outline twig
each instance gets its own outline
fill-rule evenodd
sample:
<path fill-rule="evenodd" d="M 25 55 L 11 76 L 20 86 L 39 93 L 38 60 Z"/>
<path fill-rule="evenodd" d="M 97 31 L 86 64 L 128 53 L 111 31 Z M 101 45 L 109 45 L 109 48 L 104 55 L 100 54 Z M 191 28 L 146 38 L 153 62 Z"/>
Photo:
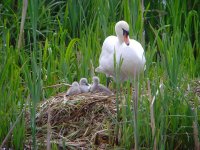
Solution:
<path fill-rule="evenodd" d="M 48 88 L 52 88 L 61 86 L 65 85 L 66 86 L 70 86 L 71 88 L 71 84 L 63 83 L 59 83 L 61 84 L 57 84 L 44 87 L 42 88 L 44 89 Z"/>
<path fill-rule="evenodd" d="M 51 123 L 50 125 L 51 117 L 51 110 L 52 109 L 48 108 L 48 113 L 47 126 L 47 150 L 51 150 L 51 140 L 50 142 L 51 138 Z"/>

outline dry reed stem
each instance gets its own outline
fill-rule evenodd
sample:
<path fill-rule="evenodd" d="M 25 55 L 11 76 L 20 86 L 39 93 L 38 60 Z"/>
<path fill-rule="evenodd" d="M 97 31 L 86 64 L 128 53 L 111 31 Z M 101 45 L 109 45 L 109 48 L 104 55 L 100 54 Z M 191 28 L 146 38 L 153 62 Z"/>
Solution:
<path fill-rule="evenodd" d="M 138 84 L 138 80 L 135 78 L 139 76 L 135 76 L 137 75 L 135 74 L 134 82 L 135 84 L 135 96 L 133 96 L 134 100 L 133 99 L 134 103 L 134 134 L 135 146 L 135 150 L 138 150 L 139 149 L 138 142 L 138 126 L 137 128 L 138 117 L 137 112 L 138 114 L 138 89 L 139 89 Z"/>
<path fill-rule="evenodd" d="M 51 110 L 49 107 L 48 111 L 48 115 L 47 126 L 47 150 L 51 150 L 51 141 L 50 143 L 51 139 L 51 126 L 50 122 L 51 118 Z"/>
<path fill-rule="evenodd" d="M 20 33 L 18 39 L 18 43 L 17 48 L 20 49 L 22 44 L 23 33 L 24 31 L 24 27 L 26 15 L 28 4 L 28 0 L 23 0 L 23 3 L 22 16 L 20 28 Z"/>
<path fill-rule="evenodd" d="M 198 129 L 197 125 L 195 121 L 193 121 L 193 127 L 194 141 L 194 149 L 196 150 L 200 150 L 200 144 L 198 136 L 199 134 L 198 133 Z"/>
<path fill-rule="evenodd" d="M 156 141 L 155 130 L 155 121 L 154 112 L 154 108 L 155 96 L 152 100 L 151 90 L 150 86 L 150 82 L 148 79 L 148 92 L 150 104 L 150 110 L 151 124 L 152 132 L 152 136 L 154 140 L 154 150 L 158 149 L 157 148 L 157 143 L 156 145 L 157 141 L 156 143 L 157 139 Z"/>
<path fill-rule="evenodd" d="M 44 89 L 49 88 L 53 88 L 62 86 L 65 85 L 63 86 L 67 86 L 71 87 L 71 84 L 63 83 L 58 84 L 47 86 L 42 88 Z"/>

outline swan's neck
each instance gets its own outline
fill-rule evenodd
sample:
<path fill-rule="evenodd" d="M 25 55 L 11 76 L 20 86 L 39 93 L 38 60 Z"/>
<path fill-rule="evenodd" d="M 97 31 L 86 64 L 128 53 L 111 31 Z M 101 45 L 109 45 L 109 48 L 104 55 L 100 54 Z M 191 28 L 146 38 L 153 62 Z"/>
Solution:
<path fill-rule="evenodd" d="M 128 37 L 129 26 L 127 22 L 123 21 L 118 21 L 120 22 L 116 23 L 115 27 L 115 31 L 118 38 L 120 44 L 123 44 L 121 43 L 126 42 L 126 45 L 128 40 L 129 42 L 127 35 Z M 126 34 L 126 37 L 123 35 Z"/>
<path fill-rule="evenodd" d="M 117 36 L 118 38 L 119 44 L 121 44 L 125 42 L 124 36 Z M 128 36 L 128 42 L 130 40 Z"/>
<path fill-rule="evenodd" d="M 118 38 L 119 43 L 122 44 L 124 41 L 123 36 L 121 37 L 122 36 L 117 36 Z"/>
<path fill-rule="evenodd" d="M 93 85 L 96 86 L 99 84 L 95 82 L 94 81 Z"/>

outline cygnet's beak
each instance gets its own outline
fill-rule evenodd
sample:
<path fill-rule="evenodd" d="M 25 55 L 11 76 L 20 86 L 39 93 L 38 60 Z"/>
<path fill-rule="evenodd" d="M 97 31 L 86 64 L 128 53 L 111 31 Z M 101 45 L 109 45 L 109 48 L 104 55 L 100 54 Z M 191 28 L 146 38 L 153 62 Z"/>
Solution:
<path fill-rule="evenodd" d="M 129 32 L 123 29 L 124 42 L 125 42 L 128 47 L 129 44 Z"/>

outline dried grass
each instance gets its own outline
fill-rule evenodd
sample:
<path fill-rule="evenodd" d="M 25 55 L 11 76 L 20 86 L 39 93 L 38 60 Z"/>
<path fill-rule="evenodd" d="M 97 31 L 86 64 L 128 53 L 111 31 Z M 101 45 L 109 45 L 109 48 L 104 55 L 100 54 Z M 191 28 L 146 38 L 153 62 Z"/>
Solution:
<path fill-rule="evenodd" d="M 61 148 L 65 147 L 71 149 L 90 149 L 95 147 L 93 146 L 102 148 L 113 145 L 114 137 L 113 138 L 114 123 L 113 123 L 116 118 L 116 111 L 115 96 L 107 96 L 100 93 L 86 93 L 73 96 L 65 96 L 65 94 L 60 94 L 56 96 L 44 101 L 38 105 L 36 117 L 37 133 L 36 135 L 37 139 L 37 144 L 42 148 L 46 148 L 50 141 L 51 145 L 53 143 L 57 145 Z M 31 148 L 31 139 L 30 120 L 30 116 L 28 113 L 26 117 L 27 129 L 27 134 L 26 145 L 27 149 Z M 48 118 L 48 113 L 52 116 Z"/>

